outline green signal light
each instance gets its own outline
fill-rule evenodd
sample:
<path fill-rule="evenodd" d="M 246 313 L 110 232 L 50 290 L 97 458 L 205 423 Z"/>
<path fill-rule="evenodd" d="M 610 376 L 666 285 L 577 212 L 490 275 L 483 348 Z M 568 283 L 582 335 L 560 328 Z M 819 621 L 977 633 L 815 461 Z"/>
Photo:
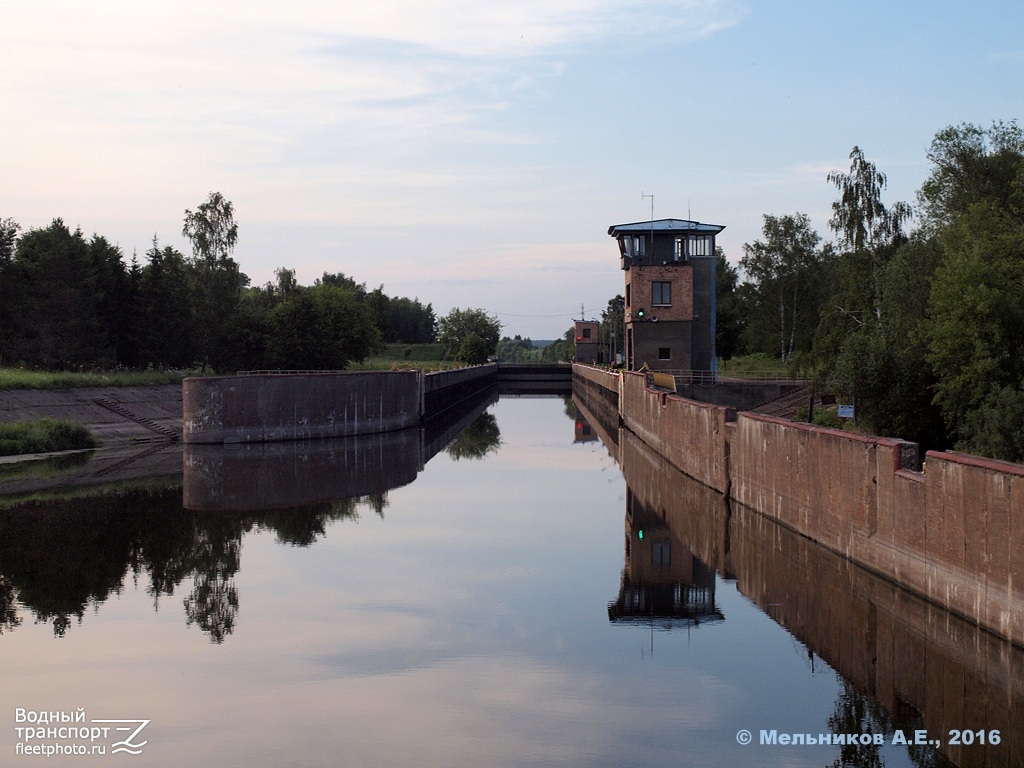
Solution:
<path fill-rule="evenodd" d="M 639 531 L 638 529 L 638 537 L 641 541 L 644 537 L 644 532 L 641 528 Z"/>

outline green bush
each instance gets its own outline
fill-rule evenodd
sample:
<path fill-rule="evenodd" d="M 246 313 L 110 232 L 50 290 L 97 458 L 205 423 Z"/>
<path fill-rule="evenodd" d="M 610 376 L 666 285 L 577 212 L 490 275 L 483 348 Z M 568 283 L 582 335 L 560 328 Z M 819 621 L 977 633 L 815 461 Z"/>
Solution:
<path fill-rule="evenodd" d="M 837 411 L 833 409 L 820 409 L 816 408 L 814 412 L 813 424 L 828 428 L 841 430 L 844 429 L 844 420 L 839 417 Z M 802 407 L 797 409 L 795 416 L 795 421 L 806 422 L 808 413 L 807 407 Z"/>
<path fill-rule="evenodd" d="M 814 414 L 814 424 L 828 428 L 840 430 L 844 428 L 843 421 L 838 415 L 835 410 L 816 410 Z"/>
<path fill-rule="evenodd" d="M 0 455 L 17 455 L 33 453 L 41 453 L 68 450 L 94 448 L 98 443 L 86 427 L 78 423 L 59 419 L 44 418 L 32 421 L 16 423 L 0 423 Z"/>

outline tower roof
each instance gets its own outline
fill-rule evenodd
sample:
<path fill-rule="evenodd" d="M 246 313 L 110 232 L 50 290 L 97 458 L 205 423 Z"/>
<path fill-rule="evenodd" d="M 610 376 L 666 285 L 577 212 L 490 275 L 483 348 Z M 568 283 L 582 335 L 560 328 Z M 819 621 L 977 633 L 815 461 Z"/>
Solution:
<path fill-rule="evenodd" d="M 721 225 L 707 224 L 695 221 L 671 218 L 615 225 L 609 227 L 608 232 L 610 236 L 616 237 L 621 234 L 642 233 L 648 233 L 652 231 L 660 233 L 716 234 L 722 231 L 725 227 Z"/>

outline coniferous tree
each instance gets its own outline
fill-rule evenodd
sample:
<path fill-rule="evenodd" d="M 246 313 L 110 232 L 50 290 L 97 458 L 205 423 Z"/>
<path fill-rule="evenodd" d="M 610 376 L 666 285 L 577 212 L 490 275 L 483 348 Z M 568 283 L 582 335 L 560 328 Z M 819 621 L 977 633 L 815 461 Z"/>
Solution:
<path fill-rule="evenodd" d="M 0 219 L 0 362 L 12 360 L 12 345 L 15 334 L 15 317 L 13 313 L 17 283 L 14 258 L 20 226 L 12 218 Z"/>
<path fill-rule="evenodd" d="M 107 241 L 104 237 L 94 234 L 88 245 L 90 257 L 93 263 L 100 295 L 100 312 L 105 329 L 106 340 L 117 363 L 134 366 L 136 355 L 132 348 L 131 331 L 137 297 L 134 293 L 129 272 L 124 263 L 121 249 Z"/>
<path fill-rule="evenodd" d="M 193 299 L 193 283 L 191 270 L 184 256 L 171 246 L 160 247 L 157 239 L 154 235 L 152 246 L 146 254 L 147 263 L 141 270 L 137 303 L 140 326 L 138 330 L 140 363 L 167 367 L 187 367 L 200 360 L 201 350 L 197 342 L 197 320 Z"/>
<path fill-rule="evenodd" d="M 19 239 L 10 272 L 11 301 L 9 311 L 14 321 L 9 353 L 13 359 L 52 369 L 69 369 L 114 363 L 115 351 L 109 340 L 102 310 L 103 286 L 88 244 L 80 231 L 71 232 L 61 219 L 55 219 L 49 227 L 29 231 Z"/>

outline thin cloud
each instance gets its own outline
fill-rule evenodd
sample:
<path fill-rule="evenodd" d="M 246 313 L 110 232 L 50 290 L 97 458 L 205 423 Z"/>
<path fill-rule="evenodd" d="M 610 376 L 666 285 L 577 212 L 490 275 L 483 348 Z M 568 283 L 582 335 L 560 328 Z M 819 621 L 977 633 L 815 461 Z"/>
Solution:
<path fill-rule="evenodd" d="M 394 0 L 384 3 L 342 2 L 326 6 L 316 0 L 290 3 L 287 23 L 291 28 L 325 30 L 353 37 L 406 43 L 461 57 L 512 57 L 531 56 L 558 48 L 589 43 L 604 38 L 670 33 L 692 40 L 736 24 L 745 16 L 743 8 L 731 0 L 664 0 L 655 3 L 642 0 L 513 0 L 501 3 L 486 3 L 475 0 Z M 247 16 L 256 10 L 269 22 L 282 23 L 278 3 L 258 3 L 255 10 L 247 5 Z"/>

